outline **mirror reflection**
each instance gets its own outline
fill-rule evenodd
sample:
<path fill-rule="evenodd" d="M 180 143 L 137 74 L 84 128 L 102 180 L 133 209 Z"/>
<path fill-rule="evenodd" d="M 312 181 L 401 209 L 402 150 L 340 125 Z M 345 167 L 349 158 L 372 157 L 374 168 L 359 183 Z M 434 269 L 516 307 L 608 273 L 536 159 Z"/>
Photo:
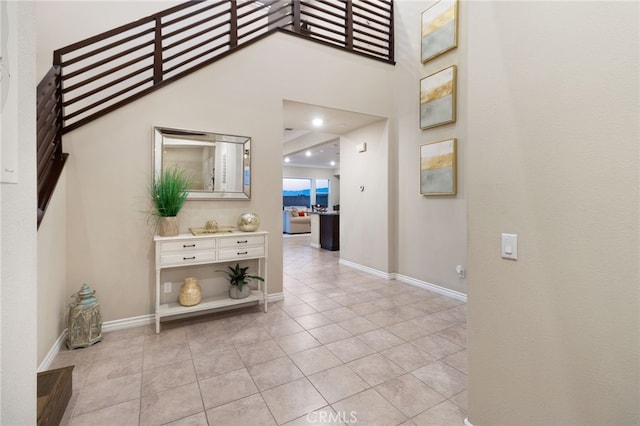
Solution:
<path fill-rule="evenodd" d="M 155 127 L 154 168 L 156 176 L 169 167 L 178 167 L 187 171 L 194 179 L 187 199 L 250 199 L 250 137 L 228 135 L 215 133 Z"/>

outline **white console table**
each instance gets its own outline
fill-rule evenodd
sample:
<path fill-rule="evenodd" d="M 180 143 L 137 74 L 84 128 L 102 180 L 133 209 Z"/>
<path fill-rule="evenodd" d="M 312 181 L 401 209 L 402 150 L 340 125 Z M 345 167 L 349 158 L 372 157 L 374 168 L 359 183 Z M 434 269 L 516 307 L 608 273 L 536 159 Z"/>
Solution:
<path fill-rule="evenodd" d="M 164 317 L 245 304 L 249 302 L 263 303 L 265 312 L 267 312 L 267 272 L 268 232 L 262 231 L 254 232 L 240 232 L 213 234 L 194 236 L 190 234 L 181 234 L 175 237 L 167 237 L 155 236 L 155 267 L 156 271 L 155 300 L 155 321 L 156 333 L 160 332 L 160 319 Z M 182 267 L 240 261 L 258 259 L 258 276 L 264 277 L 264 282 L 257 280 L 259 289 L 253 289 L 248 297 L 240 299 L 232 299 L 226 294 L 205 298 L 198 304 L 194 306 L 183 306 L 176 302 L 160 304 L 161 270 L 168 268 Z"/>

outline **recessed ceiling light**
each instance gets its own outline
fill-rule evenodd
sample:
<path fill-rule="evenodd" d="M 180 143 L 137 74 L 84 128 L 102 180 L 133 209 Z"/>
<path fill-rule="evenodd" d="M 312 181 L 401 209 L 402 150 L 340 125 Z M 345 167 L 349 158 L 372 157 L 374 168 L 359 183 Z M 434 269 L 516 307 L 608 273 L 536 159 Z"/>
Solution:
<path fill-rule="evenodd" d="M 322 126 L 323 124 L 323 120 L 320 118 L 315 118 L 312 120 L 312 124 L 316 127 Z"/>
<path fill-rule="evenodd" d="M 308 157 L 310 157 L 312 155 L 311 151 L 306 151 L 305 155 Z"/>
<path fill-rule="evenodd" d="M 336 164 L 336 162 L 335 161 L 331 161 L 330 164 L 331 166 L 335 166 Z"/>
<path fill-rule="evenodd" d="M 290 158 L 289 157 L 285 157 L 284 161 L 286 162 L 284 163 L 289 163 L 290 162 Z"/>

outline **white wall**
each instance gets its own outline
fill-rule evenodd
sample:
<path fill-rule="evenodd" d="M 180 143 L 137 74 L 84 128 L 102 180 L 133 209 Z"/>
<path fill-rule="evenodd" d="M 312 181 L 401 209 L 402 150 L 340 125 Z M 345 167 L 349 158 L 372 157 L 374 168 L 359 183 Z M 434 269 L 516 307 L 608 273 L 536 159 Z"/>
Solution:
<path fill-rule="evenodd" d="M 184 2 L 180 0 L 113 1 L 68 1 L 42 0 L 36 2 L 37 35 L 37 60 L 36 77 L 38 82 L 52 66 L 53 51 L 95 35 L 153 14 Z"/>
<path fill-rule="evenodd" d="M 146 189 L 151 176 L 151 132 L 154 125 L 252 136 L 252 199 L 248 201 L 188 201 L 179 216 L 181 232 L 186 232 L 189 226 L 202 226 L 207 219 L 215 218 L 221 225 L 234 224 L 239 214 L 246 211 L 258 212 L 262 220 L 261 229 L 271 231 L 269 255 L 269 287 L 272 294 L 282 291 L 281 195 L 282 187 L 282 99 L 291 99 L 386 117 L 391 114 L 391 66 L 306 42 L 290 36 L 276 34 L 125 107 L 66 135 L 63 143 L 70 156 L 67 167 L 67 221 L 74 226 L 67 226 L 67 294 L 72 294 L 81 283 L 86 282 L 96 290 L 105 321 L 148 314 L 153 311 L 153 228 L 144 212 L 150 207 Z M 281 66 L 288 58 L 297 58 L 296 62 Z M 367 78 L 352 78 L 366 74 Z"/>
<path fill-rule="evenodd" d="M 153 231 L 142 211 L 148 208 L 146 190 L 150 149 L 150 128 L 154 125 L 195 128 L 256 136 L 255 142 L 270 147 L 254 170 L 254 174 L 264 166 L 270 176 L 276 163 L 266 165 L 261 161 L 275 154 L 273 142 L 281 139 L 274 126 L 262 127 L 267 122 L 281 123 L 281 106 L 275 106 L 270 98 L 256 98 L 253 94 L 266 90 L 274 102 L 286 99 L 391 118 L 398 111 L 398 120 L 388 122 L 380 151 L 370 145 L 366 157 L 379 168 L 377 173 L 367 174 L 383 192 L 367 192 L 369 213 L 342 225 L 348 231 L 342 244 L 343 258 L 381 271 L 392 272 L 462 291 L 467 287 L 453 272 L 456 264 L 466 264 L 464 177 L 464 145 L 459 145 L 459 196 L 432 200 L 418 195 L 418 145 L 432 140 L 431 133 L 449 136 L 452 128 L 460 138 L 464 131 L 455 125 L 432 130 L 428 134 L 418 129 L 418 80 L 430 70 L 419 64 L 419 14 L 424 8 L 421 2 L 400 2 L 396 4 L 398 65 L 394 67 L 279 35 L 277 47 L 270 42 L 255 54 L 242 53 L 199 73 L 200 79 L 175 83 L 157 94 L 111 114 L 103 120 L 65 136 L 65 150 L 72 153 L 68 166 L 68 222 L 80 224 L 68 230 L 67 299 L 83 281 L 94 286 L 105 310 L 105 319 L 118 319 L 150 313 L 152 309 L 151 293 L 153 248 L 150 242 Z M 147 2 L 128 3 L 126 15 L 119 15 L 107 10 L 101 2 L 38 2 L 38 68 L 46 71 L 50 64 L 51 50 L 140 16 L 158 11 Z M 233 224 L 239 212 L 250 209 L 258 212 L 263 219 L 262 229 L 270 224 L 264 213 L 265 184 L 269 195 L 267 203 L 280 203 L 271 192 L 275 183 L 256 178 L 252 202 L 189 202 L 181 215 L 182 230 L 215 217 L 220 223 Z M 367 231 L 377 229 L 380 250 L 373 253 L 354 236 L 357 230 Z M 284 74 L 272 57 L 300 50 L 307 63 L 289 53 L 281 59 L 297 58 Z M 363 195 L 357 190 L 361 176 L 351 172 L 354 182 L 342 182 L 357 199 Z M 242 104 L 238 114 L 229 121 L 221 105 Z M 43 17 L 55 17 L 69 32 L 54 31 Z M 277 291 L 281 264 L 272 257 L 278 267 L 269 269 L 273 275 L 271 289 Z M 238 75 L 239 69 L 246 73 L 246 83 L 230 85 L 227 76 Z M 251 110 L 265 117 L 261 123 L 248 123 Z M 280 242 L 272 240 L 271 254 L 280 255 Z M 92 17 L 107 16 L 109 24 L 93 22 Z M 265 56 L 258 72 L 250 66 Z M 127 291 L 112 291 L 114 284 L 124 287 Z M 114 174 L 105 164 L 112 165 L 119 170 Z M 118 219 L 104 219 L 107 211 Z M 435 62 L 428 67 L 439 67 L 442 63 Z M 444 57 L 441 62 L 451 61 L 453 57 Z M 140 258 L 148 267 L 139 267 Z"/>
<path fill-rule="evenodd" d="M 473 425 L 640 425 L 639 355 L 639 182 L 639 6 L 637 2 L 468 2 L 468 153 L 469 239 L 469 419 Z M 518 261 L 500 259 L 500 235 L 503 231 L 518 234 Z"/>
<path fill-rule="evenodd" d="M 390 230 L 389 215 L 390 204 L 389 171 L 388 157 L 390 149 L 389 136 L 389 120 L 383 120 L 345 134 L 340 139 L 341 175 L 340 179 L 341 191 L 340 222 L 340 259 L 386 273 L 393 272 L 390 256 L 393 249 L 390 245 L 389 228 Z M 357 145 L 367 143 L 367 151 L 358 153 Z"/>
<path fill-rule="evenodd" d="M 326 62 L 314 70 L 322 70 L 321 77 L 312 80 L 307 66 L 298 74 L 290 73 L 290 81 L 276 78 L 273 90 L 280 98 L 389 117 L 393 116 L 393 108 L 399 111 L 399 120 L 395 123 L 390 121 L 392 137 L 388 136 L 382 158 L 374 158 L 374 163 L 384 166 L 388 188 L 384 200 L 372 200 L 371 204 L 382 217 L 372 219 L 371 228 L 384 225 L 380 230 L 384 235 L 381 252 L 376 260 L 354 255 L 368 251 L 356 243 L 360 239 L 345 237 L 355 244 L 350 251 L 349 244 L 341 246 L 351 260 L 389 272 L 393 272 L 465 292 L 464 281 L 455 276 L 455 264 L 466 264 L 464 180 L 462 176 L 464 148 L 459 149 L 460 154 L 459 194 L 455 197 L 442 197 L 438 201 L 419 196 L 417 172 L 417 153 L 420 144 L 430 141 L 431 137 L 418 129 L 418 81 L 425 73 L 419 62 L 419 14 L 424 8 L 420 2 L 400 2 L 396 4 L 398 66 L 394 67 L 301 42 L 306 46 L 327 53 Z M 39 62 L 46 61 L 46 66 L 39 64 L 39 68 L 48 69 L 48 60 L 46 51 L 95 33 L 88 11 L 102 10 L 104 6 L 98 3 L 84 5 L 79 9 L 77 2 L 38 2 L 38 16 L 57 16 L 62 24 L 74 22 L 72 34 L 59 35 L 46 25 L 39 27 Z M 190 211 L 194 221 L 203 221 L 213 216 L 220 221 L 233 222 L 236 214 L 245 204 L 234 204 L 230 211 L 216 207 L 216 214 L 210 213 L 207 203 L 189 203 L 183 215 Z M 118 142 L 111 141 L 112 152 L 106 156 L 114 162 L 120 161 L 120 148 L 135 152 L 138 157 L 148 148 L 132 147 L 129 134 L 121 139 L 124 146 L 116 148 Z M 73 273 L 74 265 L 69 265 L 69 287 L 66 293 L 72 293 L 78 283 L 88 280 L 87 273 Z M 148 281 L 147 273 L 130 271 L 125 260 L 125 273 L 114 278 L 138 281 Z M 101 179 L 105 176 L 85 176 L 93 166 L 79 165 L 72 157 L 69 167 L 80 167 L 81 180 Z M 128 247 L 132 255 L 151 258 L 150 247 Z M 76 239 L 70 237 L 70 244 L 77 247 L 92 246 L 88 236 L 80 236 Z M 70 218 L 78 219 L 89 213 L 70 202 Z M 249 81 L 264 79 L 272 65 L 266 67 L 262 65 L 259 75 L 254 72 L 247 77 Z M 134 2 L 131 7 L 137 10 L 137 17 L 157 10 Z M 140 210 L 146 209 L 144 192 L 139 192 L 133 205 Z M 376 87 L 376 91 L 359 98 L 346 99 L 345 94 L 371 92 L 370 87 Z M 206 129 L 210 123 L 215 126 L 215 120 L 201 118 L 193 120 Z M 146 222 L 139 217 L 128 226 L 148 228 Z M 213 100 L 228 100 L 212 87 L 210 93 Z M 79 136 L 72 134 L 65 139 L 66 151 Z M 148 117 L 149 125 L 159 124 L 169 125 L 153 118 L 155 112 Z M 449 135 L 450 125 L 432 132 L 435 136 L 438 132 Z M 173 115 L 172 120 L 175 127 L 188 127 Z M 338 57 L 348 67 L 330 66 Z M 109 12 L 110 22 L 121 24 L 119 17 Z M 349 72 L 349 68 L 357 64 L 367 70 Z M 447 224 L 435 226 L 435 219 L 446 218 Z M 348 91 L 342 93 L 338 87 L 348 81 Z M 108 131 L 115 137 L 121 131 L 111 126 Z M 233 69 L 252 69 L 244 63 Z M 304 63 L 297 61 L 290 69 L 297 69 Z M 75 179 L 71 174 L 68 185 L 73 188 Z M 87 129 L 81 129 L 74 134 L 89 134 Z M 123 117 L 129 117 L 126 112 L 115 112 Z M 245 126 L 241 125 L 236 133 L 241 134 Z M 161 110 L 175 114 L 170 107 Z M 281 37 L 288 46 L 293 42 Z M 368 77 L 354 79 L 354 74 Z M 369 70 L 376 70 L 370 79 Z M 359 219 L 359 226 L 368 226 Z M 256 63 L 251 57 L 246 63 Z M 242 99 L 242 88 L 240 94 L 235 99 Z M 133 290 L 146 294 L 147 290 Z M 94 166 L 100 169 L 102 162 Z M 149 301 L 146 310 L 152 308 Z M 146 107 L 148 101 L 141 100 Z M 386 212 L 382 206 L 387 203 Z"/>
<path fill-rule="evenodd" d="M 336 176 L 336 169 L 320 168 L 297 167 L 283 166 L 283 178 L 291 177 L 294 178 L 303 178 L 326 179 L 330 179 L 330 185 L 329 208 L 340 203 L 340 181 L 339 176 Z"/>
<path fill-rule="evenodd" d="M 0 423 L 8 425 L 31 425 L 36 423 L 36 385 L 37 305 L 39 296 L 37 292 L 36 213 L 36 178 L 35 159 L 36 155 L 35 108 L 35 36 L 34 7 L 32 2 L 7 2 L 9 38 L 15 42 L 16 50 L 10 50 L 8 59 L 20 72 L 12 73 L 9 85 L 11 90 L 16 92 L 17 96 L 10 96 L 4 106 L 2 127 L 3 139 L 8 135 L 17 140 L 18 184 L 0 184 L 1 247 L 0 258 L 1 263 L 0 338 Z M 4 113 L 16 117 L 15 121 L 5 122 Z"/>
<path fill-rule="evenodd" d="M 397 255 L 397 272 L 465 292 L 466 282 L 457 278 L 453 269 L 457 263 L 467 264 L 467 219 L 469 239 L 469 414 L 472 424 L 638 424 L 638 3 L 588 2 L 460 2 L 460 47 L 424 65 L 419 64 L 419 15 L 430 3 L 413 1 L 395 2 L 397 65 L 394 68 L 279 35 L 75 132 L 64 141 L 72 155 L 67 171 L 69 296 L 83 280 L 95 286 L 109 320 L 151 312 L 152 231 L 143 214 L 148 197 L 144 191 L 150 173 L 151 125 L 158 124 L 244 134 L 249 131 L 257 145 L 254 176 L 260 176 L 251 203 L 189 203 L 181 216 L 183 227 L 213 217 L 229 222 L 248 206 L 263 216 L 263 229 L 278 230 L 281 172 L 282 98 L 395 118 L 389 122 L 387 199 L 396 206 L 362 227 L 391 224 L 387 235 L 393 248 L 382 259 L 357 259 L 383 270 Z M 17 392 L 2 393 L 3 421 L 7 415 L 30 416 L 31 409 L 20 411 L 34 394 L 25 366 L 30 361 L 9 356 L 17 329 L 8 327 L 28 313 L 35 315 L 26 303 L 35 296 L 28 242 L 19 264 L 28 267 L 25 273 L 6 287 L 4 261 L 15 259 L 7 244 L 36 238 L 27 224 L 14 232 L 7 220 L 30 221 L 3 207 L 18 199 L 18 206 L 34 203 L 31 184 L 21 181 L 26 194 L 2 190 L 2 385 L 19 383 Z M 418 145 L 450 137 L 458 137 L 459 157 L 458 196 L 426 199 L 418 194 Z M 418 83 L 421 78 L 453 63 L 458 64 L 458 120 L 455 124 L 422 131 L 418 127 Z M 96 31 L 82 3 L 48 4 L 68 31 Z M 521 260 L 510 262 L 498 258 L 500 232 L 519 232 Z M 37 38 L 52 45 L 46 52 L 79 38 L 45 28 Z M 273 238 L 271 271 L 278 280 L 281 240 Z M 233 76 L 244 83 L 230 88 L 219 78 Z M 353 187 L 342 178 L 342 206 Z M 128 3 L 117 16 L 143 3 Z M 282 69 L 278 65 L 292 57 L 296 62 Z M 24 105 L 34 105 L 32 94 L 23 97 Z M 16 305 L 6 294 L 21 296 Z M 35 334 L 27 318 L 27 336 Z M 605 176 L 597 172 L 610 165 Z"/>
<path fill-rule="evenodd" d="M 394 3 L 396 60 L 394 79 L 394 111 L 396 118 L 392 139 L 395 147 L 391 152 L 392 183 L 390 207 L 394 225 L 392 231 L 395 240 L 396 273 L 415 279 L 464 293 L 468 290 L 466 280 L 457 276 L 455 269 L 458 264 L 467 266 L 467 219 L 466 162 L 468 141 L 466 129 L 468 117 L 466 110 L 467 74 L 465 53 L 467 49 L 466 33 L 467 11 L 468 2 L 459 2 L 459 42 L 457 48 L 422 65 L 420 57 L 420 14 L 434 2 L 424 1 L 400 1 Z M 420 79 L 452 65 L 458 66 L 457 92 L 457 122 L 425 130 L 420 130 L 419 117 L 419 85 Z M 457 137 L 458 162 L 457 185 L 457 196 L 420 196 L 419 145 Z"/>
<path fill-rule="evenodd" d="M 38 274 L 38 308 L 37 321 L 38 327 L 37 355 L 38 365 L 41 364 L 59 336 L 61 336 L 66 327 L 66 321 L 71 300 L 67 294 L 67 278 L 66 243 L 67 221 L 66 198 L 66 182 L 67 168 L 65 167 L 50 201 L 45 215 L 37 232 Z M 77 287 L 76 291 L 80 289 L 81 282 Z"/>

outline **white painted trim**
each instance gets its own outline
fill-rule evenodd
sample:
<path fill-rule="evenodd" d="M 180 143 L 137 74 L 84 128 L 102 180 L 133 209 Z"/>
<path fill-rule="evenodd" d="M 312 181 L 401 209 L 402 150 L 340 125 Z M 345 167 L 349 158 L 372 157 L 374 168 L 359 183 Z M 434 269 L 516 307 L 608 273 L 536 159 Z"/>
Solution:
<path fill-rule="evenodd" d="M 285 297 L 283 292 L 278 292 L 280 293 L 269 293 L 267 296 L 268 303 L 276 302 L 280 301 L 285 300 Z"/>
<path fill-rule="evenodd" d="M 471 422 L 467 419 L 469 418 L 465 418 L 464 421 L 464 425 L 467 426 L 473 426 Z"/>
<path fill-rule="evenodd" d="M 310 245 L 313 248 L 320 249 L 321 247 L 322 246 L 318 243 L 311 242 Z"/>
<path fill-rule="evenodd" d="M 339 263 L 346 266 L 374 275 L 378 277 L 390 280 L 396 280 L 444 295 L 467 303 L 467 294 L 453 290 L 431 283 L 400 274 L 394 273 L 388 273 L 376 270 L 372 268 L 342 259 L 340 259 Z"/>
<path fill-rule="evenodd" d="M 387 273 L 380 271 L 348 261 L 340 259 L 339 263 L 352 268 L 389 280 L 395 279 L 419 287 L 459 300 L 466 302 L 467 298 L 465 294 L 436 285 L 399 274 Z M 155 316 L 152 314 L 141 316 L 103 322 L 102 331 L 106 332 L 153 324 Z M 47 370 L 65 343 L 67 335 L 67 329 L 65 329 L 52 346 L 38 368 L 38 372 Z M 268 302 L 277 302 L 285 299 L 284 292 L 268 294 Z M 470 422 L 465 418 L 465 426 L 472 426 Z"/>
<path fill-rule="evenodd" d="M 129 328 L 145 325 L 153 324 L 154 319 L 154 315 L 146 315 L 142 316 L 118 320 L 103 322 L 102 327 L 102 331 L 105 332 Z M 65 345 L 68 330 L 66 328 L 52 346 L 39 366 L 37 371 L 39 372 L 48 370 L 53 361 L 59 352 Z"/>
<path fill-rule="evenodd" d="M 141 316 L 103 322 L 102 327 L 102 331 L 106 332 L 148 325 L 154 323 L 155 316 L 152 314 Z"/>
<path fill-rule="evenodd" d="M 153 324 L 154 317 L 153 314 L 125 319 L 104 322 L 102 326 L 102 331 L 112 331 L 122 329 L 135 327 L 149 324 Z M 37 371 L 39 372 L 48 370 L 53 361 L 59 352 L 65 345 L 68 330 L 66 328 L 52 346 L 39 366 Z"/>
<path fill-rule="evenodd" d="M 40 372 L 48 370 L 50 366 L 62 347 L 64 346 L 67 336 L 67 330 L 66 328 L 54 343 L 41 363 L 38 368 L 36 372 Z"/>
<path fill-rule="evenodd" d="M 155 316 L 152 314 L 104 322 L 102 323 L 102 332 L 107 332 L 130 328 L 154 324 Z M 48 369 L 59 352 L 64 346 L 67 338 L 67 329 L 65 329 L 52 346 L 38 368 L 37 372 L 45 371 Z M 268 294 L 268 302 L 276 302 L 284 300 L 284 292 Z"/>
<path fill-rule="evenodd" d="M 428 290 L 462 301 L 466 303 L 467 301 L 467 296 L 466 294 L 437 285 L 400 274 L 395 274 L 397 280 Z"/>
<path fill-rule="evenodd" d="M 384 279 L 390 280 L 394 280 L 394 274 L 381 271 L 365 266 L 349 261 L 345 260 L 341 258 L 339 261 L 340 264 L 356 269 Z"/>
<path fill-rule="evenodd" d="M 147 315 L 104 322 L 102 326 L 102 331 L 106 332 L 154 324 L 155 317 L 152 313 Z M 284 299 L 284 293 L 276 293 L 268 294 L 268 302 L 276 302 Z M 185 315 L 185 317 L 202 315 L 202 312 L 198 312 L 193 315 Z M 215 312 L 223 311 L 225 309 L 221 309 Z M 174 317 L 178 319 L 178 316 Z"/>

